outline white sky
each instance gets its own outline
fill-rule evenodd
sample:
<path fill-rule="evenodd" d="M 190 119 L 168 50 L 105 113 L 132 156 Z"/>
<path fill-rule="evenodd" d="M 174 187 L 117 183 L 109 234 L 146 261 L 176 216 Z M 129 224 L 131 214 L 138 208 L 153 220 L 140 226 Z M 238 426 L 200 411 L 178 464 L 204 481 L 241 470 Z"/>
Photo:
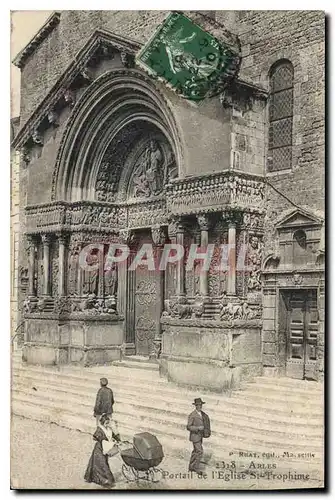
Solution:
<path fill-rule="evenodd" d="M 15 57 L 20 50 L 27 44 L 43 24 L 52 11 L 11 11 L 11 61 Z M 11 63 L 11 116 L 14 117 L 19 115 L 20 109 L 19 100 L 20 102 L 20 70 Z"/>

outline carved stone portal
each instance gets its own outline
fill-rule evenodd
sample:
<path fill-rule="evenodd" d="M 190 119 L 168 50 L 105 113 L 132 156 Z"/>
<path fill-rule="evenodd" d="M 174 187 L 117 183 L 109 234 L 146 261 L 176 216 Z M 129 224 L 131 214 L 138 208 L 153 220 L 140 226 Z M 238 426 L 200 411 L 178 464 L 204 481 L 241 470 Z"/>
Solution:
<path fill-rule="evenodd" d="M 134 172 L 130 189 L 130 195 L 136 198 L 139 197 L 148 197 L 160 194 L 163 188 L 164 173 L 162 169 L 163 157 L 161 150 L 157 142 L 151 139 L 144 147 L 144 149 L 137 161 L 134 168 Z"/>

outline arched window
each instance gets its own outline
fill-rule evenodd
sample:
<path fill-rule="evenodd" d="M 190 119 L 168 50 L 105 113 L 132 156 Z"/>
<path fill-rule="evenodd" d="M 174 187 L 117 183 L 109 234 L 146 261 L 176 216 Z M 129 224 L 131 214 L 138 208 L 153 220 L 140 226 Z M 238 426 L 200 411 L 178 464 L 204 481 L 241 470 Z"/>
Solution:
<path fill-rule="evenodd" d="M 292 165 L 292 136 L 293 114 L 293 87 L 294 73 L 292 64 L 288 61 L 284 60 L 277 63 L 273 66 L 270 72 L 270 94 L 269 117 L 269 133 L 268 156 L 268 171 L 272 172 L 290 169 Z"/>

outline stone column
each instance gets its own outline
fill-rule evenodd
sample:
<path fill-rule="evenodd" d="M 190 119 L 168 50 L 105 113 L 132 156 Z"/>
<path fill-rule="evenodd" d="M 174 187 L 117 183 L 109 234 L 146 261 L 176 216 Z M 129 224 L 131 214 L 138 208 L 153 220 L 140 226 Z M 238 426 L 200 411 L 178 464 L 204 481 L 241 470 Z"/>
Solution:
<path fill-rule="evenodd" d="M 50 295 L 50 248 L 51 238 L 50 234 L 43 234 L 42 236 L 43 250 L 43 267 L 44 271 L 43 282 L 43 295 L 48 296 Z"/>
<path fill-rule="evenodd" d="M 58 292 L 59 296 L 64 296 L 66 295 L 65 284 L 66 262 L 65 255 L 66 257 L 66 251 L 67 235 L 61 233 L 61 234 L 58 235 L 59 247 L 59 264 L 58 287 Z"/>
<path fill-rule="evenodd" d="M 28 296 L 30 297 L 34 297 L 36 296 L 36 292 L 34 284 L 36 268 L 35 256 L 36 248 L 36 240 L 33 235 L 28 235 L 27 238 L 29 245 L 28 269 Z"/>
<path fill-rule="evenodd" d="M 177 262 L 176 275 L 176 296 L 185 296 L 185 268 L 184 259 L 182 258 Z M 184 226 L 179 219 L 177 223 L 176 234 L 176 243 L 184 247 Z"/>
<path fill-rule="evenodd" d="M 168 298 L 175 295 L 176 289 L 175 290 L 176 276 L 176 264 L 168 263 L 167 270 L 167 277 L 165 281 L 166 283 L 165 297 Z M 168 236 L 171 244 L 176 244 L 177 224 L 176 220 L 170 220 L 168 226 Z"/>
<path fill-rule="evenodd" d="M 228 269 L 227 291 L 227 295 L 236 295 L 236 224 L 235 220 L 233 216 L 229 216 L 228 219 Z"/>
<path fill-rule="evenodd" d="M 201 252 L 205 254 L 208 244 L 208 217 L 205 215 L 198 215 L 197 218 L 200 230 L 200 242 Z M 200 292 L 201 296 L 207 297 L 209 293 L 208 284 L 208 270 L 202 269 L 200 273 Z"/>
<path fill-rule="evenodd" d="M 160 270 L 159 267 L 162 255 L 163 247 L 166 240 L 165 232 L 161 226 L 157 226 L 151 228 L 152 239 L 155 247 L 155 256 L 156 260 L 155 265 L 156 271 L 158 274 L 158 285 L 160 296 L 163 299 L 164 295 L 164 285 L 165 287 L 164 278 L 164 270 Z M 159 357 L 161 350 L 162 337 L 161 332 L 161 326 L 160 321 L 157 322 L 155 336 L 152 343 L 150 347 L 149 357 L 156 359 Z M 163 301 L 162 299 L 160 306 L 160 317 L 164 309 Z"/>
<path fill-rule="evenodd" d="M 127 266 L 128 262 L 126 258 L 124 261 L 118 263 L 117 268 L 117 274 L 118 272 L 117 281 L 118 279 L 117 286 L 117 310 L 121 315 L 125 315 L 127 302 Z M 131 232 L 127 229 L 123 230 L 120 230 L 119 235 L 119 243 L 122 245 L 128 245 L 131 237 Z"/>

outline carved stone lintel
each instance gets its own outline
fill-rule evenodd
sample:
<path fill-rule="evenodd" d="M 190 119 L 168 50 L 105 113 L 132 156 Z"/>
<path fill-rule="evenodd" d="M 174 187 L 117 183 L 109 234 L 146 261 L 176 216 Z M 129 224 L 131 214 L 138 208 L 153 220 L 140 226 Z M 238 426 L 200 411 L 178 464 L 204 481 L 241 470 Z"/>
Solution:
<path fill-rule="evenodd" d="M 301 285 L 303 281 L 303 279 L 302 275 L 298 273 L 294 273 L 292 277 L 292 280 L 295 285 Z"/>
<path fill-rule="evenodd" d="M 135 59 L 134 55 L 126 53 L 127 52 L 120 52 L 120 56 L 122 64 L 127 68 L 133 68 L 135 65 Z"/>
<path fill-rule="evenodd" d="M 31 137 L 34 144 L 41 146 L 43 146 L 43 138 L 41 134 L 38 130 L 34 130 L 32 133 Z"/>

